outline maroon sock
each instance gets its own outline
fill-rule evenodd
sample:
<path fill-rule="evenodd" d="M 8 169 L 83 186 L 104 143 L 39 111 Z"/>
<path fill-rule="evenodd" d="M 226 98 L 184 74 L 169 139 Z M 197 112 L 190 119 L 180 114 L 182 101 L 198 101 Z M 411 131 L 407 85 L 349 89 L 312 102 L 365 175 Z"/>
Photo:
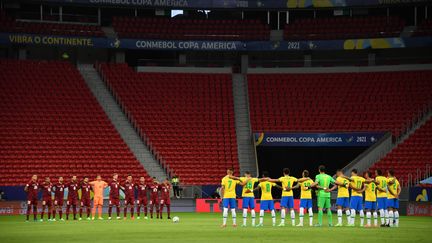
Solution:
<path fill-rule="evenodd" d="M 56 208 L 54 208 L 52 212 L 53 214 L 53 219 L 55 219 L 56 215 Z"/>
<path fill-rule="evenodd" d="M 131 217 L 134 217 L 134 207 L 132 206 L 130 210 L 131 214 Z"/>
<path fill-rule="evenodd" d="M 116 206 L 116 209 L 117 217 L 121 216 L 120 215 L 120 206 Z"/>
<path fill-rule="evenodd" d="M 66 212 L 66 219 L 69 219 L 70 207 L 70 205 L 67 205 Z"/>
<path fill-rule="evenodd" d="M 90 216 L 91 211 L 90 207 L 87 207 L 87 218 L 91 217 Z"/>
<path fill-rule="evenodd" d="M 153 212 L 154 206 L 153 203 L 150 207 L 150 215 L 152 219 L 153 217 Z"/>
<path fill-rule="evenodd" d="M 169 219 L 170 217 L 170 205 L 169 204 L 165 206 L 167 206 L 167 213 Z"/>
<path fill-rule="evenodd" d="M 108 212 L 108 216 L 111 217 L 112 211 L 112 206 L 109 206 Z"/>
<path fill-rule="evenodd" d="M 83 210 L 81 206 L 79 212 L 80 219 L 81 217 L 82 219 L 82 214 Z"/>
<path fill-rule="evenodd" d="M 34 220 L 37 220 L 37 205 L 33 205 L 33 212 Z"/>
<path fill-rule="evenodd" d="M 29 220 L 29 218 L 31 211 L 31 205 L 29 205 L 27 206 L 26 219 Z"/>
<path fill-rule="evenodd" d="M 60 219 L 62 219 L 63 213 L 62 208 L 60 208 L 59 211 L 59 215 Z"/>
<path fill-rule="evenodd" d="M 51 217 L 52 210 L 49 206 L 48 211 L 48 220 L 52 218 Z"/>
<path fill-rule="evenodd" d="M 146 204 L 144 207 L 144 211 L 146 217 L 147 216 L 148 208 Z"/>
<path fill-rule="evenodd" d="M 41 219 L 45 218 L 44 217 L 44 214 L 46 206 L 44 205 L 42 206 Z"/>
<path fill-rule="evenodd" d="M 77 211 L 76 205 L 71 206 L 73 207 L 73 215 L 74 219 L 76 219 L 76 215 Z"/>
<path fill-rule="evenodd" d="M 124 216 L 126 219 L 127 215 L 127 206 L 125 206 L 124 211 Z"/>
<path fill-rule="evenodd" d="M 141 206 L 139 204 L 137 207 L 137 217 L 140 217 Z"/>
<path fill-rule="evenodd" d="M 162 219 L 162 215 L 164 204 L 161 204 L 159 210 L 159 214 Z"/>

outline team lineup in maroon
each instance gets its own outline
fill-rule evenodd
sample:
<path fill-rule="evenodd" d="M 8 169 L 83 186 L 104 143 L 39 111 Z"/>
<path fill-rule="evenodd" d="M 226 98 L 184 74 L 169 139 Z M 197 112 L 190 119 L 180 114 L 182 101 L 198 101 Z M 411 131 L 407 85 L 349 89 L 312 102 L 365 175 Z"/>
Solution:
<path fill-rule="evenodd" d="M 48 177 L 43 182 L 39 182 L 35 174 L 30 181 L 26 184 L 25 189 L 27 193 L 27 211 L 26 216 L 27 222 L 32 212 L 35 220 L 37 220 L 38 192 L 42 190 L 42 210 L 40 213 L 40 220 L 43 221 L 45 212 L 47 210 L 48 221 L 56 221 L 56 213 L 58 213 L 60 220 L 63 220 L 64 193 L 66 188 L 68 190 L 66 202 L 66 220 L 69 220 L 70 210 L 72 207 L 73 219 L 77 220 L 77 207 L 79 204 L 79 219 L 83 219 L 83 211 L 86 210 L 87 219 L 90 219 L 91 203 L 91 194 L 92 188 L 86 176 L 80 183 L 74 175 L 68 183 L 63 181 L 63 177 L 60 177 L 56 183 L 51 183 Z M 139 182 L 127 179 L 122 182 L 116 176 L 108 183 L 109 191 L 108 217 L 111 219 L 113 208 L 115 206 L 117 219 L 120 219 L 121 202 L 120 197 L 120 190 L 124 191 L 124 220 L 127 216 L 127 211 L 129 207 L 131 219 L 134 219 L 135 203 L 137 207 L 137 217 L 140 218 L 141 208 L 143 208 L 144 215 L 147 220 L 148 211 L 153 219 L 153 212 L 156 211 L 156 218 L 162 219 L 162 213 L 165 206 L 167 213 L 167 218 L 170 219 L 170 196 L 171 186 L 167 179 L 160 184 L 154 177 L 150 183 L 146 182 L 142 176 Z M 81 197 L 79 198 L 78 190 L 81 190 Z M 150 196 L 148 201 L 148 191 Z M 150 210 L 147 209 L 150 205 Z"/>

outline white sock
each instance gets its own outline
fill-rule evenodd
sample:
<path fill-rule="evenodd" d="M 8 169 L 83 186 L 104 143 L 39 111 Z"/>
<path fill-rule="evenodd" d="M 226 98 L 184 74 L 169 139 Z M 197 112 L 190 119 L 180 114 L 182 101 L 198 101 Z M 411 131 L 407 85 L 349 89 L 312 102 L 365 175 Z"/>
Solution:
<path fill-rule="evenodd" d="M 302 226 L 303 223 L 304 215 L 304 209 L 305 208 L 301 207 L 299 213 L 299 222 Z"/>
<path fill-rule="evenodd" d="M 255 226 L 255 211 L 253 208 L 251 211 L 252 225 L 253 226 Z"/>
<path fill-rule="evenodd" d="M 389 211 L 387 209 L 384 211 L 385 215 L 385 224 L 389 224 Z"/>
<path fill-rule="evenodd" d="M 275 225 L 276 223 L 276 217 L 275 210 L 272 210 L 271 212 L 272 220 L 272 224 Z"/>
<path fill-rule="evenodd" d="M 312 226 L 313 224 L 313 209 L 311 208 L 308 209 L 309 213 L 309 225 Z"/>
<path fill-rule="evenodd" d="M 394 212 L 395 224 L 397 226 L 399 226 L 399 212 L 397 211 Z"/>
<path fill-rule="evenodd" d="M 236 225 L 236 209 L 231 209 L 232 218 L 233 222 L 233 225 Z"/>
<path fill-rule="evenodd" d="M 285 223 L 286 211 L 286 209 L 284 208 L 282 209 L 281 210 L 281 224 Z"/>
<path fill-rule="evenodd" d="M 364 224 L 364 211 L 362 210 L 361 209 L 359 213 L 360 217 L 360 226 L 363 226 Z"/>
<path fill-rule="evenodd" d="M 342 217 L 343 213 L 342 215 L 342 209 L 337 209 L 338 223 L 338 224 L 342 224 Z"/>
<path fill-rule="evenodd" d="M 348 209 L 345 211 L 347 219 L 347 223 L 350 224 L 350 219 L 351 211 Z"/>
<path fill-rule="evenodd" d="M 393 210 L 391 210 L 388 212 L 389 216 L 389 225 L 392 226 L 393 224 L 394 218 L 394 214 Z"/>
<path fill-rule="evenodd" d="M 223 208 L 223 225 L 226 225 L 226 223 L 228 215 L 228 208 Z"/>
<path fill-rule="evenodd" d="M 247 209 L 243 209 L 243 225 L 246 225 L 247 217 Z"/>
<path fill-rule="evenodd" d="M 259 220 L 259 224 L 263 224 L 264 210 L 260 210 L 260 215 L 259 213 L 260 219 Z"/>
<path fill-rule="evenodd" d="M 380 215 L 381 224 L 385 224 L 385 214 L 384 209 L 380 209 L 379 211 Z"/>
<path fill-rule="evenodd" d="M 369 227 L 371 224 L 371 212 L 367 211 L 369 212 L 366 212 L 367 224 Z"/>
<path fill-rule="evenodd" d="M 295 224 L 295 213 L 294 209 L 291 209 L 290 213 L 291 215 L 291 220 L 293 227 Z"/>
<path fill-rule="evenodd" d="M 374 221 L 374 225 L 377 226 L 378 224 L 378 215 L 376 211 L 373 212 Z"/>
<path fill-rule="evenodd" d="M 355 224 L 356 209 L 355 211 L 355 209 L 351 209 L 350 218 L 350 224 Z"/>

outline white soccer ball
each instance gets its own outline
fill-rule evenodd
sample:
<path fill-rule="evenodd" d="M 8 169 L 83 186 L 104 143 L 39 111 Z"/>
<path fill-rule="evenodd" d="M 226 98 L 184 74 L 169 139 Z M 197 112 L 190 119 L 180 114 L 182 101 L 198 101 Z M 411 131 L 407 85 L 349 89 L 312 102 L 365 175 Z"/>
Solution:
<path fill-rule="evenodd" d="M 173 220 L 174 223 L 178 223 L 180 219 L 179 218 L 178 216 L 174 216 L 172 220 Z"/>

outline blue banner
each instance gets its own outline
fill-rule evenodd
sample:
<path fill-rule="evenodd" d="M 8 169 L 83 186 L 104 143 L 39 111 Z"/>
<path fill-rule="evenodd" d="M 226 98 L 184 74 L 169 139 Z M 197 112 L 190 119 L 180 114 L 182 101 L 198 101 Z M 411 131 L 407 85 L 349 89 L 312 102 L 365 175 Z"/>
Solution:
<path fill-rule="evenodd" d="M 348 50 L 377 49 L 423 47 L 432 47 L 432 37 L 419 37 L 401 38 L 397 37 L 391 38 L 380 38 L 358 39 L 336 40 L 296 41 L 228 41 L 206 40 L 160 40 L 138 39 L 119 39 L 100 37 L 65 36 L 45 35 L 19 33 L 0 33 L 0 44 L 5 45 L 32 45 L 55 46 L 83 47 L 96 48 L 109 48 L 155 50 L 182 50 L 205 51 L 292 51 L 315 50 Z"/>
<path fill-rule="evenodd" d="M 413 187 L 412 186 L 409 190 L 409 201 L 424 202 L 432 202 L 432 188 Z"/>
<path fill-rule="evenodd" d="M 367 147 L 372 145 L 380 139 L 385 134 L 381 132 L 353 132 L 349 133 L 254 133 L 255 146 L 277 146 L 288 147 L 292 146 L 297 147 L 306 147 L 310 146 L 315 147 L 349 147 L 354 146 L 363 147 Z"/>
<path fill-rule="evenodd" d="M 139 8 L 168 8 L 185 9 L 189 8 L 202 9 L 223 8 L 235 9 L 285 9 L 308 8 L 323 8 L 340 7 L 363 6 L 383 5 L 402 4 L 409 4 L 427 2 L 429 0 L 301 0 L 303 1 L 295 0 L 27 0 L 24 2 L 67 4 L 79 4 L 91 6 L 117 6 Z M 6 0 L 6 2 L 18 2 L 15 0 Z"/>

